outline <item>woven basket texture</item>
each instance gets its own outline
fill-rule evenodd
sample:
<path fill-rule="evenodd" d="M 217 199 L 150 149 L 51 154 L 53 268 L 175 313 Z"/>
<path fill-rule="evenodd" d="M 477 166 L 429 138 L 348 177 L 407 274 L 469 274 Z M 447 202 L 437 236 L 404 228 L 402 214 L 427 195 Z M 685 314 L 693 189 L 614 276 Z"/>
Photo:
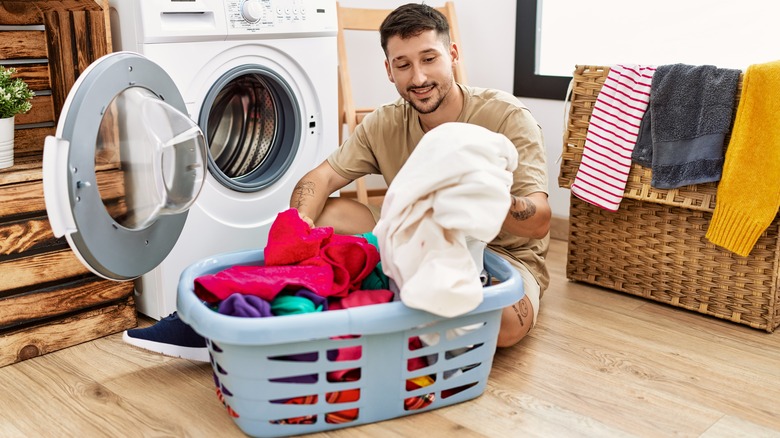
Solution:
<path fill-rule="evenodd" d="M 778 243 L 780 225 L 777 217 L 760 238 L 748 257 L 740 257 L 709 242 L 705 236 L 715 206 L 716 182 L 667 190 L 650 187 L 651 169 L 633 164 L 619 211 L 610 212 L 571 196 L 567 277 L 572 280 L 585 282 L 772 332 L 780 323 L 780 306 L 777 298 L 780 251 Z M 573 76 L 571 104 L 564 140 L 558 186 L 570 188 L 581 159 L 591 111 L 610 68 L 601 66 L 577 66 Z"/>

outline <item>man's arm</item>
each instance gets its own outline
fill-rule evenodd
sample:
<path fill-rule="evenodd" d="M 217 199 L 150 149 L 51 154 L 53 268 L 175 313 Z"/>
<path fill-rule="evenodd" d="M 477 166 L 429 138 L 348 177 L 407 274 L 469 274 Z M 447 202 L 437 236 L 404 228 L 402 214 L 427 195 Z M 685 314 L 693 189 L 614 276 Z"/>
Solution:
<path fill-rule="evenodd" d="M 290 208 L 296 208 L 303 219 L 313 226 L 314 222 L 318 219 L 324 207 L 326 201 L 331 194 L 349 184 L 350 180 L 345 179 L 334 170 L 327 160 L 325 161 L 302 177 L 293 190 L 290 200 Z"/>
<path fill-rule="evenodd" d="M 510 209 L 501 229 L 518 236 L 537 239 L 540 239 L 547 235 L 550 227 L 551 211 L 546 194 L 542 192 L 536 192 L 524 197 L 520 197 L 512 195 Z"/>

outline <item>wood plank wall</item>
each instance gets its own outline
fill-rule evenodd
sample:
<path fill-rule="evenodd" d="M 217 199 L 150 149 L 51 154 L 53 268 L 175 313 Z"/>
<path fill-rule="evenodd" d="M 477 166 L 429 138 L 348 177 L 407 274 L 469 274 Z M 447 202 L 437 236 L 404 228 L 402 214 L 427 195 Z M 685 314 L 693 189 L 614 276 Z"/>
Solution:
<path fill-rule="evenodd" d="M 98 3 L 93 0 L 54 0 L 50 1 L 0 1 L 0 64 L 17 68 L 17 76 L 23 78 L 36 93 L 31 111 L 16 118 L 15 163 L 11 168 L 0 170 L 0 353 L 0 367 L 136 326 L 132 282 L 115 282 L 101 279 L 84 267 L 69 248 L 65 239 L 53 237 L 45 209 L 41 175 L 43 143 L 46 135 L 54 135 L 59 115 L 69 91 L 81 72 L 95 60 L 111 51 L 107 21 L 107 2 Z M 97 182 L 108 209 L 122 208 L 123 187 L 115 153 L 100 151 L 96 154 Z"/>

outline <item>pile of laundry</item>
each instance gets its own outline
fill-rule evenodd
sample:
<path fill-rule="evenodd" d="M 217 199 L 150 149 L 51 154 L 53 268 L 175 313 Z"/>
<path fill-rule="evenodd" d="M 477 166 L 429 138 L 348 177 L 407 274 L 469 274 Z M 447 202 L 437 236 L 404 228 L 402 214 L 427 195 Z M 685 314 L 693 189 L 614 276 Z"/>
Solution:
<path fill-rule="evenodd" d="M 780 127 L 776 120 L 780 105 L 780 61 L 750 65 L 743 74 L 741 70 L 720 68 L 710 65 L 675 64 L 658 66 L 618 65 L 611 67 L 593 108 L 579 168 L 571 187 L 572 194 L 585 201 L 609 211 L 618 211 L 625 190 L 631 166 L 635 163 L 652 170 L 651 186 L 660 189 L 674 189 L 690 185 L 718 182 L 716 204 L 706 238 L 715 244 L 742 256 L 747 256 L 760 236 L 776 216 L 780 203 Z"/>
<path fill-rule="evenodd" d="M 290 209 L 279 214 L 270 228 L 267 245 L 264 250 L 265 261 L 263 266 L 234 266 L 213 274 L 198 277 L 195 281 L 195 293 L 202 301 L 222 314 L 245 317 L 265 317 L 325 311 L 389 302 L 393 300 L 393 292 L 389 290 L 389 280 L 381 269 L 379 250 L 371 233 L 356 236 L 335 234 L 332 227 L 311 227 L 299 217 L 297 210 Z"/>

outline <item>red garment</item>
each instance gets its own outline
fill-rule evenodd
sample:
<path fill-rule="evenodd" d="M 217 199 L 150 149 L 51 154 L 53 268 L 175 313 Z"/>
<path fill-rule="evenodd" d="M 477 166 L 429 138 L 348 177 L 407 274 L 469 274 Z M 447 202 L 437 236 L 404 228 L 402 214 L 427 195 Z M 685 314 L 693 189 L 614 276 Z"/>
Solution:
<path fill-rule="evenodd" d="M 289 209 L 278 214 L 269 231 L 268 240 L 264 253 L 266 265 L 293 265 L 310 258 L 318 256 L 324 241 L 333 235 L 333 227 L 316 227 L 312 228 L 304 221 L 300 217 L 296 209 Z"/>
<path fill-rule="evenodd" d="M 323 260 L 332 266 L 334 275 L 333 295 L 342 297 L 359 288 L 362 282 L 372 271 L 380 261 L 380 255 L 376 248 L 363 237 L 357 236 L 334 234 L 322 247 L 320 255 Z"/>
<path fill-rule="evenodd" d="M 345 296 L 350 292 L 359 288 L 363 280 L 367 277 L 380 261 L 379 251 L 362 236 L 342 235 L 334 234 L 332 227 L 318 227 L 310 228 L 308 224 L 302 220 L 296 209 L 289 209 L 278 214 L 269 232 L 269 238 L 264 251 L 266 265 L 329 265 L 333 271 L 333 285 L 330 291 L 322 296 Z"/>
<path fill-rule="evenodd" d="M 328 266 L 322 265 L 316 266 L 308 265 L 306 266 L 234 266 L 214 274 L 201 276 L 195 279 L 195 294 L 202 300 L 210 304 L 218 302 L 225 299 L 234 293 L 259 296 L 267 301 L 272 301 L 277 294 L 287 287 L 298 289 L 304 288 L 323 296 L 330 296 L 333 283 L 333 270 Z"/>
<path fill-rule="evenodd" d="M 356 307 L 392 302 L 394 295 L 392 291 L 384 289 L 378 289 L 376 290 L 355 290 L 344 297 L 339 299 L 333 299 L 329 300 L 329 310 L 339 310 Z"/>

